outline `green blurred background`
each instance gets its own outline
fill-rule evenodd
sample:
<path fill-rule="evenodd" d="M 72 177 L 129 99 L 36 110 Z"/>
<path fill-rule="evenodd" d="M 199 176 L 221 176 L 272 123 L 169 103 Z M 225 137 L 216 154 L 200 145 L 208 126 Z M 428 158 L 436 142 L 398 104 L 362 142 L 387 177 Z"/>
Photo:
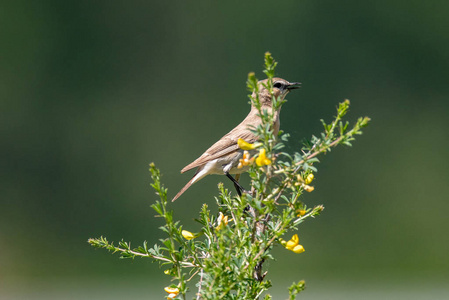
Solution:
<path fill-rule="evenodd" d="M 0 299 L 161 299 L 170 279 L 150 260 L 124 260 L 88 246 L 87 238 L 103 235 L 114 241 L 124 238 L 136 246 L 146 240 L 152 245 L 162 236 L 150 205 L 156 198 L 149 185 L 148 163 L 154 161 L 164 174 L 163 180 L 172 197 L 193 174 L 182 174 L 178 171 L 244 118 L 249 109 L 245 84 L 247 73 L 253 70 L 262 79 L 263 53 L 269 50 L 278 62 L 278 76 L 303 83 L 303 88 L 290 94 L 282 112 L 282 129 L 291 133 L 289 147 L 296 150 L 302 139 L 321 132 L 320 118 L 331 120 L 337 103 L 348 97 L 351 101 L 350 121 L 367 114 L 373 122 L 350 148 L 342 147 L 321 158 L 313 192 L 303 198 L 308 205 L 325 204 L 323 215 L 302 225 L 299 235 L 307 251 L 299 256 L 278 247 L 273 254 L 279 259 L 268 264 L 274 299 L 285 299 L 290 282 L 306 279 L 308 286 L 301 299 L 445 299 L 449 298 L 448 171 L 449 137 L 447 130 L 449 103 L 449 2 L 445 1 L 301 1 L 7 1 L 0 3 L 1 27 L 0 93 L 1 123 Z M 172 205 L 176 217 L 194 232 L 199 226 L 193 221 L 204 201 L 212 205 L 218 181 L 233 187 L 222 177 L 210 176 L 194 186 Z"/>

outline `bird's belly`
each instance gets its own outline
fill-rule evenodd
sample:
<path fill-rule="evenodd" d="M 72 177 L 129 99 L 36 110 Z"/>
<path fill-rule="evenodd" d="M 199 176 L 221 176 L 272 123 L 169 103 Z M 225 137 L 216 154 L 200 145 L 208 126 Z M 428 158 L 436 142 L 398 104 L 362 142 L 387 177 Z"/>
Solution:
<path fill-rule="evenodd" d="M 249 166 L 245 166 L 241 168 L 238 168 L 239 161 L 242 157 L 242 152 L 239 151 L 229 155 L 215 159 L 206 163 L 203 169 L 209 174 L 213 174 L 224 175 L 226 171 L 231 174 L 239 174 L 248 171 Z"/>
<path fill-rule="evenodd" d="M 234 167 L 230 169 L 229 173 L 232 174 L 240 174 L 248 171 L 249 170 L 249 166 L 244 166 L 241 168 Z"/>

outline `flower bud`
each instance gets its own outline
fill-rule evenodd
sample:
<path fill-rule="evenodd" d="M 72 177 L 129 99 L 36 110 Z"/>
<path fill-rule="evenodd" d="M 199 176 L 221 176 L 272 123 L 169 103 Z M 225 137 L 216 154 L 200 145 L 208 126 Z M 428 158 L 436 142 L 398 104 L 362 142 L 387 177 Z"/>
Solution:
<path fill-rule="evenodd" d="M 185 239 L 190 240 L 196 237 L 195 236 L 193 233 L 192 233 L 188 231 L 184 230 L 183 229 L 181 233 L 182 235 Z"/>
<path fill-rule="evenodd" d="M 311 174 L 308 174 L 305 180 L 305 184 L 307 185 L 311 183 L 313 181 L 314 177 L 313 173 L 309 173 Z"/>

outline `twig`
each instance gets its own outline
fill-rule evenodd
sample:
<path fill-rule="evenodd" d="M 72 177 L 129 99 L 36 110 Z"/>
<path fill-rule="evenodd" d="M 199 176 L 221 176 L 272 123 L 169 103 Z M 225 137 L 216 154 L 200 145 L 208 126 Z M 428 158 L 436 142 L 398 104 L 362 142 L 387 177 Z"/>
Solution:
<path fill-rule="evenodd" d="M 197 300 L 201 299 L 200 295 L 201 293 L 202 284 L 203 280 L 203 270 L 201 267 L 200 272 L 200 277 L 198 285 L 198 289 L 197 298 L 196 298 Z"/>

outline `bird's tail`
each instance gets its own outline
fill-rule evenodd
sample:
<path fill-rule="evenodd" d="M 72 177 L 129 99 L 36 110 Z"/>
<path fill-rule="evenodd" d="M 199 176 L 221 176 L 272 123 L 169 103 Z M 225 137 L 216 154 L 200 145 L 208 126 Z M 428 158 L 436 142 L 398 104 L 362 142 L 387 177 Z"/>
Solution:
<path fill-rule="evenodd" d="M 195 174 L 189 181 L 176 195 L 172 200 L 173 203 L 176 199 L 178 199 L 197 179 L 196 176 L 197 178 L 198 170 Z"/>

